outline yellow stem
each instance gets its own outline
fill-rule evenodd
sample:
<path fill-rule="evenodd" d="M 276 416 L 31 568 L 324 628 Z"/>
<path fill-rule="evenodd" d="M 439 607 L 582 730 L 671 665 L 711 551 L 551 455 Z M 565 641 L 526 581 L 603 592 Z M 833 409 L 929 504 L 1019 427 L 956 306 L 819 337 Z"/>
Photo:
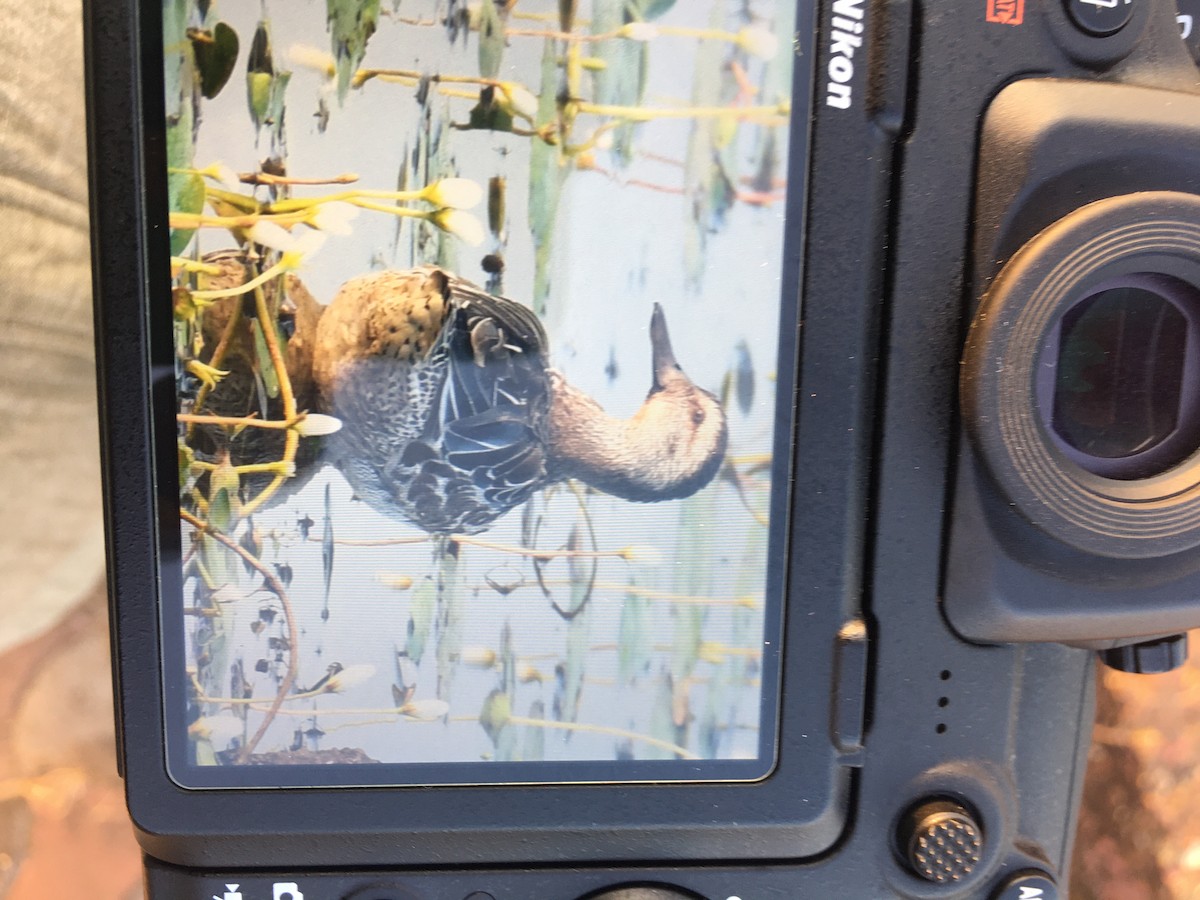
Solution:
<path fill-rule="evenodd" d="M 334 544 L 339 545 L 361 547 L 378 547 L 426 543 L 432 538 L 427 535 L 418 537 L 365 539 L 335 539 Z M 322 543 L 324 538 L 317 536 L 309 536 L 309 542 Z"/>
<path fill-rule="evenodd" d="M 358 182 L 359 176 L 354 173 L 345 173 L 327 178 L 296 178 L 274 175 L 263 172 L 254 172 L 252 173 L 240 173 L 239 178 L 243 183 L 259 185 L 290 185 L 313 186 L 332 184 L 348 184 Z"/>
<path fill-rule="evenodd" d="M 248 464 L 233 466 L 231 470 L 240 475 L 265 474 L 278 474 L 281 465 L 280 461 L 271 463 Z M 202 471 L 214 471 L 218 468 L 217 464 L 200 461 L 192 461 L 191 466 Z"/>
<path fill-rule="evenodd" d="M 181 413 L 176 416 L 178 422 L 186 424 L 207 424 L 239 427 L 243 426 L 274 430 L 286 430 L 291 429 L 304 418 L 304 414 L 297 414 L 287 420 L 265 420 L 249 417 L 235 417 L 199 414 L 187 414 Z"/>
<path fill-rule="evenodd" d="M 560 550 L 541 550 L 497 543 L 463 535 L 450 535 L 449 540 L 458 544 L 466 544 L 532 558 L 548 560 L 564 558 L 624 558 L 627 551 L 624 549 L 612 551 Z"/>
<path fill-rule="evenodd" d="M 252 291 L 258 291 L 262 285 L 277 276 L 289 271 L 291 267 L 281 260 L 253 279 L 238 286 L 226 289 L 191 292 L 191 296 L 194 300 L 209 301 L 246 294 Z M 269 330 L 264 327 L 264 334 Z M 272 320 L 261 320 L 268 322 Z"/>
<path fill-rule="evenodd" d="M 231 345 L 238 326 L 242 320 L 242 310 L 240 304 L 236 304 L 235 309 L 230 316 L 220 339 L 209 361 L 209 365 L 219 369 Z M 203 383 L 198 393 L 194 408 L 200 410 L 213 389 L 208 383 Z M 194 433 L 194 423 L 190 423 L 187 432 L 189 439 Z"/>
<path fill-rule="evenodd" d="M 171 256 L 170 263 L 173 270 L 180 270 L 192 273 L 197 273 L 211 275 L 220 275 L 222 270 L 219 267 L 189 258 L 185 257 Z"/>
<path fill-rule="evenodd" d="M 278 341 L 274 318 L 269 310 L 265 295 L 260 286 L 254 286 L 256 313 L 279 387 L 285 420 L 294 424 L 303 415 L 298 412 L 292 386 Z M 272 481 L 254 498 L 243 507 L 242 515 L 247 516 L 259 509 L 282 485 L 291 476 L 287 474 L 276 474 Z M 285 436 L 285 444 L 281 461 L 286 466 L 294 462 L 300 438 L 299 433 L 289 427 Z M 282 296 L 282 284 L 277 290 L 277 296 Z M 281 276 L 284 270 L 280 268 Z"/>
<path fill-rule="evenodd" d="M 786 103 L 766 106 L 736 107 L 708 107 L 646 108 L 594 103 L 578 100 L 572 102 L 579 112 L 612 117 L 638 122 L 644 122 L 662 119 L 692 119 L 725 118 L 750 119 L 765 124 L 786 124 L 790 109 Z"/>
<path fill-rule="evenodd" d="M 390 199 L 398 201 L 412 201 L 424 199 L 425 190 L 411 191 L 394 191 L 370 189 L 357 189 L 338 192 L 320 197 L 312 198 L 292 198 L 274 203 L 265 209 L 269 214 L 288 215 L 303 211 L 309 211 L 311 207 L 333 202 L 352 202 L 360 198 L 379 199 Z"/>
<path fill-rule="evenodd" d="M 248 229 L 261 222 L 266 221 L 281 225 L 293 225 L 301 223 L 305 217 L 294 213 L 274 215 L 266 213 L 250 213 L 234 216 L 225 216 L 173 211 L 169 215 L 169 224 L 171 228 L 192 230 L 201 227 L 221 227 L 231 229 Z"/>
<path fill-rule="evenodd" d="M 346 201 L 353 205 L 364 209 L 392 214 L 401 217 L 429 219 L 429 211 L 413 209 L 399 206 L 382 204 L 363 199 Z"/>

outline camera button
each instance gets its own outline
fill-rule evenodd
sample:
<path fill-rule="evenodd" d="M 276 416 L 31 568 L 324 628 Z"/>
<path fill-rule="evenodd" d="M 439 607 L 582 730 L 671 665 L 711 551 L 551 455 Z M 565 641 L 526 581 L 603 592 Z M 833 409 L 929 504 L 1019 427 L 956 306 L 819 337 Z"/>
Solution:
<path fill-rule="evenodd" d="M 983 832 L 973 815 L 961 804 L 948 798 L 933 798 L 911 809 L 901 821 L 898 836 L 898 846 L 910 871 L 925 880 L 940 884 L 959 882 L 971 874 L 983 858 Z"/>
<path fill-rule="evenodd" d="M 1087 34 L 1094 36 L 1107 36 L 1116 33 L 1126 26 L 1132 17 L 1134 9 L 1134 0 L 1065 0 L 1067 11 L 1075 25 Z"/>
<path fill-rule="evenodd" d="M 997 892 L 992 895 L 991 900 L 1059 900 L 1061 895 L 1056 886 L 1049 876 L 1041 872 L 1023 872 L 1009 879 Z"/>

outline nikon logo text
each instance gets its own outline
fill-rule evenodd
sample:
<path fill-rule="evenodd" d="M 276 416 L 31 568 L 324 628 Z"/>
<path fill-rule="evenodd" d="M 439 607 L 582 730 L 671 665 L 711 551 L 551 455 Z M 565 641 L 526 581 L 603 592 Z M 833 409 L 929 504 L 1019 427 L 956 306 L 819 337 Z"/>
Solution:
<path fill-rule="evenodd" d="M 854 60 L 856 51 L 862 47 L 864 30 L 864 0 L 834 0 L 831 20 L 830 59 L 828 64 L 827 105 L 841 109 L 850 109 L 853 100 L 852 81 L 855 69 Z"/>

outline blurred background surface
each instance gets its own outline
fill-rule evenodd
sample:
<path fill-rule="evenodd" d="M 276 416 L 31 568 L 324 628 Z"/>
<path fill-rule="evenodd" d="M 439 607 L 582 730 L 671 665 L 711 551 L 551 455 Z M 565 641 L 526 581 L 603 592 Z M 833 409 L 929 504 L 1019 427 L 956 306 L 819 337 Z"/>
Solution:
<path fill-rule="evenodd" d="M 85 895 L 94 900 L 130 900 L 141 896 L 139 860 L 115 767 L 103 565 L 88 252 L 80 0 L 0 0 L 0 212 L 0 533 L 0 745 L 0 899 L 50 900 Z M 1082 900 L 1190 900 L 1200 896 L 1200 687 L 1200 663 L 1195 657 L 1183 670 L 1153 679 L 1103 672 L 1074 868 L 1072 897 Z"/>

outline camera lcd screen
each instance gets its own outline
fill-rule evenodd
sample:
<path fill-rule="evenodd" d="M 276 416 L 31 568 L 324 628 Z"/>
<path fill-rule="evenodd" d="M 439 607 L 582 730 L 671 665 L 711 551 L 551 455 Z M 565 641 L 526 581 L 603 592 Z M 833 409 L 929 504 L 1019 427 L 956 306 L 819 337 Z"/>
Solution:
<path fill-rule="evenodd" d="M 789 159 L 805 150 L 808 110 L 792 108 L 794 4 L 617 0 L 501 2 L 162 2 L 165 174 L 171 280 L 151 301 L 173 307 L 173 323 L 153 336 L 176 402 L 157 411 L 158 488 L 170 511 L 160 535 L 163 672 L 170 776 L 185 788 L 746 780 L 765 778 L 775 766 L 799 273 L 784 232 L 803 207 L 788 183 Z"/>

